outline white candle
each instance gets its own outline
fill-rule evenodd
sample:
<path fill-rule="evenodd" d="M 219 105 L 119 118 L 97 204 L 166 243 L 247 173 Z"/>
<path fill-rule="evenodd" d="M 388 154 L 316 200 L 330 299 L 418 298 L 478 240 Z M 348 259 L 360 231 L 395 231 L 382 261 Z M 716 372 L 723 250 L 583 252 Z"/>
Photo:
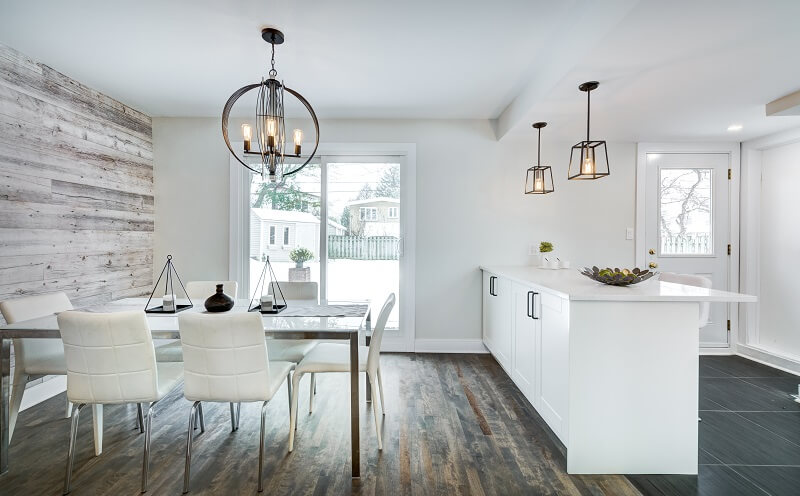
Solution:
<path fill-rule="evenodd" d="M 164 311 L 173 312 L 176 310 L 175 305 L 175 299 L 174 294 L 165 294 L 162 299 L 162 306 Z"/>
<path fill-rule="evenodd" d="M 268 294 L 266 295 L 261 295 L 261 300 L 260 298 L 261 306 L 261 310 L 264 311 L 272 311 L 273 309 L 273 296 Z"/>

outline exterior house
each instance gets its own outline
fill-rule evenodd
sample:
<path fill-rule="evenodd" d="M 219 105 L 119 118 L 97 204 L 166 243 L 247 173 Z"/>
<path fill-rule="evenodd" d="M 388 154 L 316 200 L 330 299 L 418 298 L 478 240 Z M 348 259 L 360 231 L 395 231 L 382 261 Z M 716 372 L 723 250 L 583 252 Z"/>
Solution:
<path fill-rule="evenodd" d="M 400 237 L 400 199 L 380 197 L 353 201 L 347 204 L 350 214 L 350 234 L 360 236 L 389 236 Z"/>
<path fill-rule="evenodd" d="M 320 245 L 319 234 L 319 218 L 310 213 L 293 211 L 275 210 L 264 208 L 251 208 L 250 225 L 250 257 L 259 260 L 268 255 L 273 261 L 289 261 L 290 251 L 301 246 L 307 248 L 318 256 L 317 250 Z M 337 222 L 328 220 L 328 234 L 341 235 L 345 233 L 346 228 Z"/>

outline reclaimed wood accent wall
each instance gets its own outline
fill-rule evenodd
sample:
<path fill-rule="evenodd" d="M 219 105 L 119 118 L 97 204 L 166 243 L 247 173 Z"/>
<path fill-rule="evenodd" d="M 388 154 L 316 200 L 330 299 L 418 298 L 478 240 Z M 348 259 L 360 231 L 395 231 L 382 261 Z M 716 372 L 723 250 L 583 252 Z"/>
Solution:
<path fill-rule="evenodd" d="M 148 293 L 152 286 L 154 220 L 152 127 L 150 117 L 0 44 L 0 300 L 63 290 L 77 307 Z"/>

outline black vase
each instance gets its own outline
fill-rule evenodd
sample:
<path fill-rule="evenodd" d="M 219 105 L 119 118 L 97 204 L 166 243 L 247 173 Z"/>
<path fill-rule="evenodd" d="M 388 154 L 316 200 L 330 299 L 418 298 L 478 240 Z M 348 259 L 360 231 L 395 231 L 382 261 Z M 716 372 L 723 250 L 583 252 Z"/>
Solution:
<path fill-rule="evenodd" d="M 223 284 L 216 284 L 216 293 L 205 300 L 205 307 L 208 312 L 223 312 L 231 310 L 234 306 L 234 300 L 223 292 Z"/>

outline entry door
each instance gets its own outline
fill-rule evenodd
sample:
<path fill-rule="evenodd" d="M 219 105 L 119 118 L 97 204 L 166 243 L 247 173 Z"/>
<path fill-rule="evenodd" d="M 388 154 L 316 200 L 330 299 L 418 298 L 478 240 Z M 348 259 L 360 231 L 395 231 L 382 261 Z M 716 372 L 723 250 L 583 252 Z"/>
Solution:
<path fill-rule="evenodd" d="M 730 198 L 728 172 L 731 157 L 725 153 L 648 153 L 646 157 L 645 230 L 647 260 L 650 270 L 707 276 L 715 289 L 728 290 L 729 280 Z M 708 325 L 700 329 L 700 347 L 727 347 L 729 342 L 727 303 L 712 303 Z"/>

